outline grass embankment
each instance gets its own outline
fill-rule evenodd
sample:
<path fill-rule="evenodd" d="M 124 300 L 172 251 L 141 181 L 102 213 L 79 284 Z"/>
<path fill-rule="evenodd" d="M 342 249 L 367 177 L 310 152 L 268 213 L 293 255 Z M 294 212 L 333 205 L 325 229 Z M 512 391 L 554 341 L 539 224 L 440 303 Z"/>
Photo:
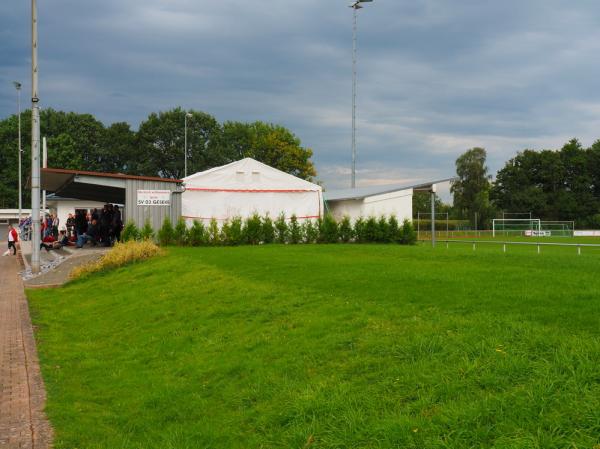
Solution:
<path fill-rule="evenodd" d="M 489 250 L 454 249 L 376 245 L 308 245 L 223 248 L 171 248 L 166 256 L 78 281 L 58 290 L 29 292 L 48 397 L 47 411 L 56 432 L 56 448 L 519 448 L 593 448 L 600 443 L 600 297 L 599 257 L 590 254 L 513 252 L 505 255 Z"/>

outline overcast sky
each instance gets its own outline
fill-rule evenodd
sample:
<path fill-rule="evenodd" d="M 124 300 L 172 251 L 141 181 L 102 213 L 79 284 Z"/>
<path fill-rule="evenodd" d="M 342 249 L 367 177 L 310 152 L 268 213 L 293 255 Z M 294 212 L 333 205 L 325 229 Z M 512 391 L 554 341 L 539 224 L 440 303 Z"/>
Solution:
<path fill-rule="evenodd" d="M 352 11 L 345 0 L 125 0 L 39 0 L 40 99 L 42 107 L 93 114 L 106 124 L 127 120 L 135 129 L 149 113 L 180 106 L 212 113 L 218 120 L 265 121 L 281 124 L 291 129 L 313 152 L 319 176 L 327 188 L 348 187 L 351 157 Z M 600 2 L 544 0 L 376 0 L 358 12 L 358 185 L 404 183 L 453 176 L 455 158 L 471 146 L 486 147 L 492 173 L 523 148 L 558 148 L 571 137 L 579 137 L 586 146 L 600 137 Z M 6 117 L 15 111 L 14 79 L 24 82 L 24 103 L 30 95 L 30 1 L 1 1 L 0 7 L 0 117 Z"/>

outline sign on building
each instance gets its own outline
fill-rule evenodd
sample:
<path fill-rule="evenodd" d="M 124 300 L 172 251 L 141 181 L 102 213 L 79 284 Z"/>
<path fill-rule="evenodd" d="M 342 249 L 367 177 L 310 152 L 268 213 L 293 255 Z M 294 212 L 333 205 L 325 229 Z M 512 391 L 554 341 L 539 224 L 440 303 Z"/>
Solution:
<path fill-rule="evenodd" d="M 170 206 L 171 190 L 137 190 L 137 206 Z"/>

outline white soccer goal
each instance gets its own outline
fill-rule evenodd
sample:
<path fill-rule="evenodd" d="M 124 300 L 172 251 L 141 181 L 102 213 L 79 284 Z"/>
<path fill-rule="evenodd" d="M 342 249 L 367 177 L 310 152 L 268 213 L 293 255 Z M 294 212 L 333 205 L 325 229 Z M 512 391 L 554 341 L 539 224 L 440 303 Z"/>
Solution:
<path fill-rule="evenodd" d="M 538 234 L 536 235 L 541 235 L 542 230 L 541 221 L 540 219 L 526 218 L 528 219 L 493 219 L 492 223 L 493 225 L 493 238 L 497 235 L 512 236 L 520 236 Z"/>
<path fill-rule="evenodd" d="M 546 233 L 544 235 L 548 236 L 567 237 L 573 237 L 574 233 L 575 221 L 541 221 L 541 230 Z"/>

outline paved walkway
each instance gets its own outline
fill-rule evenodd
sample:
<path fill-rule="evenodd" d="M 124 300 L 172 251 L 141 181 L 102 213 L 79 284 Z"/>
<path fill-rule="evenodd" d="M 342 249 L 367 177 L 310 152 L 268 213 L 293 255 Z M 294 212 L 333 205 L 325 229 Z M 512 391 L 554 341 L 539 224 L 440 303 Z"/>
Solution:
<path fill-rule="evenodd" d="M 13 449 L 20 448 L 43 449 L 50 447 L 51 430 L 43 411 L 45 399 L 45 392 L 39 366 L 27 301 L 24 295 L 22 282 L 18 274 L 18 266 L 15 256 L 0 257 L 0 449 Z M 2 245 L 3 253 L 6 245 Z M 5 237 L 2 242 L 6 242 Z"/>

